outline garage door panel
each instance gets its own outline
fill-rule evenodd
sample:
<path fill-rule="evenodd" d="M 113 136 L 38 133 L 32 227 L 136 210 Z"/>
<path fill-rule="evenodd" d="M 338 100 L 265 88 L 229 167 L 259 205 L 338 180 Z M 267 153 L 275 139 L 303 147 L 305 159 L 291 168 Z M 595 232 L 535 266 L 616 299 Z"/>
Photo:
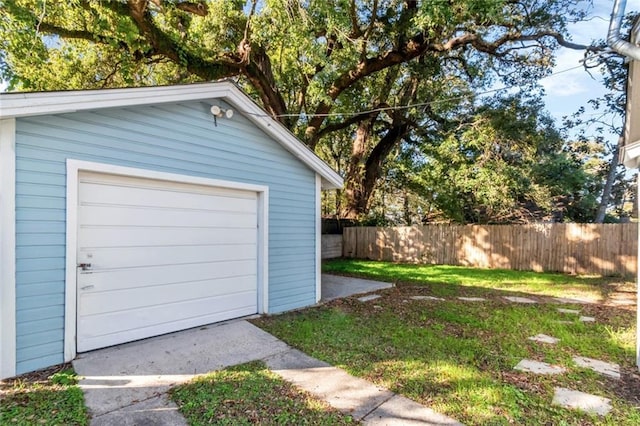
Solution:
<path fill-rule="evenodd" d="M 126 288 L 149 287 L 193 281 L 215 280 L 238 277 L 254 274 L 256 270 L 256 260 L 241 260 L 237 261 L 215 262 L 194 264 L 166 265 L 151 267 L 127 268 L 104 270 L 95 270 L 89 273 L 82 273 L 83 288 L 91 286 L 90 290 L 105 292 L 111 290 L 121 290 Z"/>
<path fill-rule="evenodd" d="M 126 323 L 122 323 L 123 316 L 118 313 L 113 313 L 78 318 L 78 328 L 92 331 L 78 339 L 77 351 L 81 352 L 176 331 L 248 315 L 255 313 L 255 293 L 250 292 L 245 294 L 236 294 L 222 297 L 217 300 L 215 304 L 218 309 L 212 309 L 212 301 L 208 299 L 203 299 L 181 302 L 166 306 L 159 306 L 136 310 L 131 312 Z M 188 311 L 191 315 L 187 317 L 179 316 Z"/>
<path fill-rule="evenodd" d="M 224 296 L 240 293 L 245 294 L 254 291 L 256 278 L 255 274 L 227 279 L 217 280 L 194 281 L 179 283 L 169 284 L 152 288 L 150 286 L 142 287 L 126 288 L 115 291 L 102 292 L 93 290 L 87 292 L 81 291 L 80 295 L 82 308 L 81 315 L 99 315 L 114 312 L 146 308 L 199 299 L 205 293 L 210 300 Z"/>
<path fill-rule="evenodd" d="M 136 228 L 103 227 L 99 228 L 82 228 L 78 236 L 78 243 L 80 248 L 111 247 L 170 246 L 207 245 L 214 241 L 220 245 L 245 244 L 257 244 L 257 233 L 255 229 L 198 229 L 188 234 L 184 229 L 176 228 L 157 228 L 151 233 L 146 229 Z"/>
<path fill-rule="evenodd" d="M 197 193 L 212 195 L 220 195 L 249 198 L 254 197 L 257 193 L 250 191 L 238 190 L 238 189 L 220 186 L 199 184 L 138 177 L 127 177 L 120 175 L 109 174 L 98 172 L 82 171 L 79 180 L 83 186 L 98 185 L 121 188 L 136 188 L 176 192 Z"/>
<path fill-rule="evenodd" d="M 196 192 L 192 191 L 176 192 L 166 188 L 160 189 L 150 189 L 126 186 L 112 186 L 101 184 L 82 184 L 79 195 L 83 205 L 114 205 L 185 209 L 237 211 L 241 212 L 255 210 L 256 193 L 252 193 L 227 190 L 211 190 L 207 192 Z"/>
<path fill-rule="evenodd" d="M 80 220 L 84 227 L 99 226 L 144 227 L 213 228 L 255 228 L 257 219 L 255 212 L 237 212 L 190 210 L 154 209 L 114 206 L 82 206 L 79 210 Z M 148 232 L 154 232 L 151 228 Z"/>
<path fill-rule="evenodd" d="M 216 262 L 240 260 L 256 260 L 257 256 L 255 244 L 247 244 L 221 245 L 181 246 L 133 247 L 82 249 L 78 257 L 93 265 L 93 269 L 107 269 L 133 267 L 164 266 L 168 263 L 175 264 L 187 264 L 207 262 Z"/>
<path fill-rule="evenodd" d="M 250 314 L 257 313 L 258 231 L 258 198 L 256 192 L 188 184 L 82 172 L 80 176 L 78 215 L 78 263 L 91 263 L 89 270 L 78 269 L 77 350 L 84 351 Z"/>

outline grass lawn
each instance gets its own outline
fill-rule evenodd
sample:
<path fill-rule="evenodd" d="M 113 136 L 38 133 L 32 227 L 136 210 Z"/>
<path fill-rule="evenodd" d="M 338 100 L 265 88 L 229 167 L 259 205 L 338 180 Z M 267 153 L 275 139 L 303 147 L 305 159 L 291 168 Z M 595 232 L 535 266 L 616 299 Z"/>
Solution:
<path fill-rule="evenodd" d="M 353 420 L 286 382 L 267 369 L 264 363 L 256 361 L 210 373 L 195 379 L 191 382 L 172 389 L 171 396 L 191 425 L 207 425 L 211 424 L 226 425 L 274 424 L 307 425 L 332 425 L 355 424 Z"/>
<path fill-rule="evenodd" d="M 0 382 L 0 425 L 88 425 L 88 415 L 85 407 L 81 389 L 76 384 L 77 380 L 71 366 L 67 364 L 32 373 Z"/>
<path fill-rule="evenodd" d="M 623 285 L 628 288 L 629 284 L 619 277 L 581 276 L 525 271 L 473 268 L 456 266 L 403 264 L 362 260 L 339 259 L 327 262 L 323 265 L 323 272 L 368 278 L 388 282 L 430 284 L 431 291 L 436 295 L 445 296 L 454 294 L 459 286 L 468 287 L 468 291 L 487 289 L 492 289 L 560 297 L 577 297 L 598 301 L 606 299 L 610 293 Z"/>
<path fill-rule="evenodd" d="M 635 366 L 635 307 L 623 306 L 617 307 L 599 303 L 582 305 L 552 303 L 550 296 L 605 300 L 621 290 L 630 291 L 631 284 L 621 280 L 509 271 L 495 271 L 467 268 L 403 265 L 375 262 L 341 260 L 325 264 L 325 271 L 379 279 L 396 283 L 394 288 L 378 292 L 384 297 L 365 303 L 349 298 L 302 311 L 256 320 L 256 324 L 303 351 L 426 405 L 468 424 L 549 424 L 560 425 L 611 424 L 640 424 L 640 379 Z M 555 386 L 579 390 L 610 398 L 614 409 L 605 418 L 550 405 Z M 622 380 L 610 379 L 573 364 L 572 356 L 583 356 L 621 364 Z M 555 376 L 540 376 L 513 370 L 514 366 L 524 357 L 567 367 L 567 373 Z M 544 303 L 532 305 L 511 303 L 503 299 L 506 294 L 534 297 Z M 583 315 L 596 317 L 596 323 L 581 323 L 576 315 L 559 313 L 557 307 L 579 309 Z M 557 345 L 537 343 L 526 338 L 541 333 L 561 339 Z M 486 302 L 463 302 L 456 296 L 486 297 Z M 416 295 L 443 297 L 444 301 L 410 299 Z"/>

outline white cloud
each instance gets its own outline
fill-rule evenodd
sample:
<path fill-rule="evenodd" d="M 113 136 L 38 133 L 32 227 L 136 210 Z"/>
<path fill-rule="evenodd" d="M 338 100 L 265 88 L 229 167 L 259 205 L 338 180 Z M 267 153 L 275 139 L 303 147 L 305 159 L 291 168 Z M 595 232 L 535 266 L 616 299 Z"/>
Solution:
<path fill-rule="evenodd" d="M 565 48 L 558 49 L 553 75 L 541 81 L 546 93 L 546 104 L 551 113 L 558 118 L 576 111 L 583 106 L 588 108 L 587 100 L 604 95 L 605 91 L 597 70 L 592 70 L 593 77 L 581 67 L 584 52 Z M 613 1 L 595 0 L 593 6 L 588 12 L 589 20 L 568 26 L 572 42 L 588 45 L 594 40 L 606 39 L 613 3 Z M 626 11 L 640 10 L 640 0 L 628 0 Z"/>
<path fill-rule="evenodd" d="M 554 68 L 554 74 L 542 80 L 542 85 L 545 89 L 546 93 L 551 96 L 571 96 L 589 91 L 591 86 L 593 85 L 593 81 L 581 66 L 582 65 L 580 61 L 583 57 L 583 52 L 567 49 L 562 49 L 558 54 L 556 61 L 556 65 Z"/>

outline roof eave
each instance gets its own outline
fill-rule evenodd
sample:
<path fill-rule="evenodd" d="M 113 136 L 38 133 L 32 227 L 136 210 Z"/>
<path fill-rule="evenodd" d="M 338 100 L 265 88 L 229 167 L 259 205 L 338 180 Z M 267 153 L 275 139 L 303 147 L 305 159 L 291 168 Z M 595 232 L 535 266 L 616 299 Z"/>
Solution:
<path fill-rule="evenodd" d="M 228 81 L 170 86 L 161 86 L 117 89 L 89 90 L 55 92 L 3 93 L 0 100 L 0 119 L 64 113 L 107 108 L 214 99 L 222 99 L 230 103 L 258 127 L 276 140 L 289 152 L 321 176 L 323 189 L 337 189 L 343 186 L 343 178 L 330 167 L 280 123 L 272 118 L 233 83 Z"/>

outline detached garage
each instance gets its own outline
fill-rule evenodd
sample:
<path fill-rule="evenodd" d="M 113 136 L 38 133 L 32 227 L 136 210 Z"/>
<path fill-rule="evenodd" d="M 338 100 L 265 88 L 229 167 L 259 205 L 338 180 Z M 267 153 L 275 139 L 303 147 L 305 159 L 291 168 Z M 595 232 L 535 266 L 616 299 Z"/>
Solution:
<path fill-rule="evenodd" d="M 343 179 L 229 81 L 183 86 L 0 95 L 0 378 L 5 378 L 74 359 L 77 353 L 256 313 L 275 313 L 315 304 L 320 297 L 320 191 L 340 187 Z"/>

